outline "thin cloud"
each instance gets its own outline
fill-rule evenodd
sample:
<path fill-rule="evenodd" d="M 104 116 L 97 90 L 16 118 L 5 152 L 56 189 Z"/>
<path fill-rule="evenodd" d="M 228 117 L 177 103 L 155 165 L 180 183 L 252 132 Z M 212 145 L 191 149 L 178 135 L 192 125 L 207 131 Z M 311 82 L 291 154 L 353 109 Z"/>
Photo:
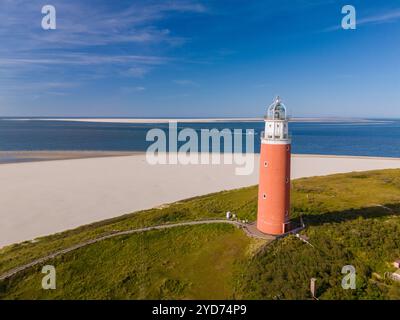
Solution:
<path fill-rule="evenodd" d="M 78 82 L 90 81 L 90 77 L 102 78 L 116 76 L 144 77 L 156 67 L 178 60 L 164 55 L 168 48 L 184 45 L 188 39 L 175 34 L 174 30 L 165 27 L 165 23 L 160 23 L 174 15 L 184 14 L 203 14 L 207 11 L 206 7 L 194 0 L 172 1 L 140 1 L 121 7 L 107 1 L 92 3 L 75 0 L 68 1 L 52 0 L 51 4 L 57 9 L 57 30 L 44 31 L 41 27 L 42 14 L 39 9 L 45 4 L 38 0 L 1 0 L 0 6 L 0 70 L 2 77 L 12 79 L 9 84 L 16 88 L 30 82 L 41 83 L 41 79 L 54 80 L 62 77 L 66 74 Z M 113 50 L 117 46 L 123 47 L 125 51 Z M 43 82 L 41 89 L 51 89 Z M 156 52 L 160 55 L 149 55 L 149 52 Z M 97 48 L 103 46 L 105 50 Z"/>
<path fill-rule="evenodd" d="M 53 48 L 89 47 L 120 43 L 147 43 L 179 45 L 184 43 L 185 39 L 174 35 L 169 29 L 156 27 L 157 22 L 175 13 L 206 13 L 205 7 L 199 3 L 188 1 L 155 2 L 151 3 L 141 2 L 116 10 L 112 4 L 91 6 L 80 1 L 72 1 L 68 2 L 55 0 L 51 3 L 56 7 L 57 17 L 57 31 L 43 32 L 40 27 L 41 16 L 38 10 L 43 4 L 37 0 L 33 0 L 27 3 L 16 0 L 3 2 L 0 5 L 0 37 L 14 43 L 20 43 L 22 39 L 25 44 L 24 48 L 36 49 Z"/>
<path fill-rule="evenodd" d="M 122 75 L 127 76 L 129 76 L 137 78 L 141 78 L 150 72 L 151 68 L 142 66 L 138 66 L 130 68 L 127 70 L 122 72 Z"/>
<path fill-rule="evenodd" d="M 358 19 L 357 25 L 361 25 L 377 23 L 390 23 L 396 21 L 400 19 L 400 9 L 396 9 L 398 10 L 391 11 L 377 15 L 373 16 L 366 17 L 364 18 Z"/>
<path fill-rule="evenodd" d="M 0 84 L 0 93 L 3 95 L 7 94 L 7 96 L 12 97 L 19 97 L 21 91 L 24 92 L 24 96 L 34 100 L 38 99 L 47 95 L 54 96 L 66 96 L 82 84 L 79 82 L 70 82 L 66 81 L 52 82 L 37 82 L 25 81 L 22 83 L 12 83 L 3 80 Z M 37 93 L 40 92 L 40 94 Z"/>
<path fill-rule="evenodd" d="M 171 60 L 170 58 L 153 56 L 129 55 L 110 55 L 106 56 L 86 54 L 82 53 L 81 54 L 71 53 L 72 54 L 61 55 L 38 58 L 0 58 L 0 66 L 28 64 L 55 64 L 60 65 L 64 64 L 81 65 L 105 64 L 109 63 L 116 64 L 137 63 L 149 65 L 159 65 Z"/>
<path fill-rule="evenodd" d="M 392 10 L 385 12 L 380 13 L 375 15 L 371 15 L 366 17 L 360 17 L 356 14 L 356 27 L 373 24 L 380 24 L 391 23 L 395 22 L 400 19 L 400 9 L 394 9 L 396 10 Z M 342 29 L 342 25 L 336 25 L 330 27 L 323 30 L 323 32 L 329 32 L 336 31 Z"/>
<path fill-rule="evenodd" d="M 13 85 L 5 82 L 0 82 L 1 86 L 0 85 L 1 89 L 10 90 L 21 90 L 19 89 L 28 90 L 35 90 L 56 89 L 67 89 L 76 87 L 80 85 L 80 83 L 78 82 L 70 82 L 64 81 L 66 82 L 38 82 L 26 83 L 17 85 Z"/>
<path fill-rule="evenodd" d="M 132 87 L 128 86 L 130 87 L 122 87 L 121 86 L 120 91 L 122 94 L 126 94 L 137 93 L 142 92 L 146 90 L 146 87 L 142 86 L 136 86 Z"/>

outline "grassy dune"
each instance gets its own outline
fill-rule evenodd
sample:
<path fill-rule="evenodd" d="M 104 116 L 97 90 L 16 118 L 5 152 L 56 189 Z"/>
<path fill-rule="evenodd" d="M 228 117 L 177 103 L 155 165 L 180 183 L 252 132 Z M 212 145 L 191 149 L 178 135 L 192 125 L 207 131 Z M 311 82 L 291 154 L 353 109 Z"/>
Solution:
<path fill-rule="evenodd" d="M 207 299 L 205 298 L 226 299 L 231 298 L 234 286 L 233 279 L 236 263 L 245 258 L 249 254 L 247 250 L 250 240 L 238 229 L 229 225 L 217 224 L 186 227 L 148 232 L 131 236 L 125 236 L 106 240 L 79 250 L 64 257 L 57 258 L 53 262 L 57 271 L 57 290 L 42 290 L 40 286 L 43 275 L 38 268 L 24 276 L 13 280 L 7 293 L 7 298 L 84 299 L 159 299 L 170 298 L 175 299 L 192 298 Z"/>
<path fill-rule="evenodd" d="M 30 269 L 0 283 L 0 299 L 23 298 L 91 299 L 212 298 L 289 299 L 310 299 L 308 290 L 310 277 L 317 278 L 318 296 L 322 299 L 400 299 L 400 286 L 382 278 L 385 272 L 394 270 L 390 263 L 400 256 L 400 170 L 384 170 L 300 179 L 293 182 L 292 191 L 292 217 L 297 220 L 301 213 L 308 227 L 303 233 L 307 235 L 313 248 L 293 236 L 278 240 L 259 251 L 260 241 L 247 238 L 242 231 L 232 226 L 220 224 L 194 226 L 155 231 L 109 239 L 72 252 L 47 262 L 54 265 L 57 271 L 57 289 L 53 291 L 41 290 L 41 266 Z M 49 253 L 107 233 L 141 227 L 209 218 L 223 218 L 227 210 L 237 213 L 240 219 L 255 220 L 257 191 L 256 186 L 190 199 L 161 208 L 152 209 L 93 224 L 47 237 L 0 249 L 0 273 Z M 355 265 L 357 274 L 357 290 L 343 290 L 340 284 L 342 279 L 341 268 L 347 264 Z"/>

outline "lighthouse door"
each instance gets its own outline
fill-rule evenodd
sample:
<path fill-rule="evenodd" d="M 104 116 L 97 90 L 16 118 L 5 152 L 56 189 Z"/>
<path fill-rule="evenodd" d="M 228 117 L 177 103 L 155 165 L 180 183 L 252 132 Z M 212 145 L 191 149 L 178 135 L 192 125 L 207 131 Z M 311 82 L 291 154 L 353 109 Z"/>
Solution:
<path fill-rule="evenodd" d="M 283 224 L 283 233 L 286 233 L 290 231 L 291 230 L 290 226 L 290 222 L 290 221 Z"/>

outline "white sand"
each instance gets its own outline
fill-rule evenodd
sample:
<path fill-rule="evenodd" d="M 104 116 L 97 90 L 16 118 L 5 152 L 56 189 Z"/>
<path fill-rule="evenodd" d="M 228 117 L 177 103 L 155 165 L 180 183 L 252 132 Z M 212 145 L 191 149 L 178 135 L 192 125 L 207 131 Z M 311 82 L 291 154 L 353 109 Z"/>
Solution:
<path fill-rule="evenodd" d="M 234 174 L 235 165 L 162 165 L 152 166 L 146 163 L 145 155 L 134 155 L 131 156 L 65 160 L 0 165 L 0 180 L 1 184 L 0 201 L 0 246 L 31 239 L 97 221 L 199 195 L 256 184 L 258 177 L 258 165 L 250 176 L 238 176 Z M 344 172 L 391 168 L 400 168 L 400 159 L 314 156 L 305 156 L 293 155 L 292 178 L 321 175 Z M 258 156 L 254 159 L 258 163 Z"/>

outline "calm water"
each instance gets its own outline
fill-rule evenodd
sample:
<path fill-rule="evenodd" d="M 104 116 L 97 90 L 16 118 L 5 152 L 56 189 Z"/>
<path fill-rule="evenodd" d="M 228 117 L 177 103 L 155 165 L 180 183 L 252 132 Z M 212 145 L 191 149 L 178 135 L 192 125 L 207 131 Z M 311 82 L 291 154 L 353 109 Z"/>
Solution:
<path fill-rule="evenodd" d="M 164 129 L 168 134 L 168 124 L 126 124 L 104 123 L 92 123 L 61 121 L 18 121 L 0 119 L 0 151 L 7 151 L 30 150 L 34 151 L 43 150 L 64 150 L 145 151 L 151 142 L 147 142 L 145 138 L 148 130 L 154 128 Z M 400 157 L 400 119 L 391 121 L 379 121 L 368 123 L 325 123 L 321 122 L 311 123 L 290 123 L 290 129 L 294 153 L 309 154 L 344 155 L 396 157 Z M 203 129 L 254 129 L 255 133 L 255 151 L 259 153 L 260 145 L 260 134 L 263 129 L 263 122 L 220 122 L 216 123 L 186 123 L 178 124 L 178 130 L 185 128 L 192 128 L 199 132 Z"/>

